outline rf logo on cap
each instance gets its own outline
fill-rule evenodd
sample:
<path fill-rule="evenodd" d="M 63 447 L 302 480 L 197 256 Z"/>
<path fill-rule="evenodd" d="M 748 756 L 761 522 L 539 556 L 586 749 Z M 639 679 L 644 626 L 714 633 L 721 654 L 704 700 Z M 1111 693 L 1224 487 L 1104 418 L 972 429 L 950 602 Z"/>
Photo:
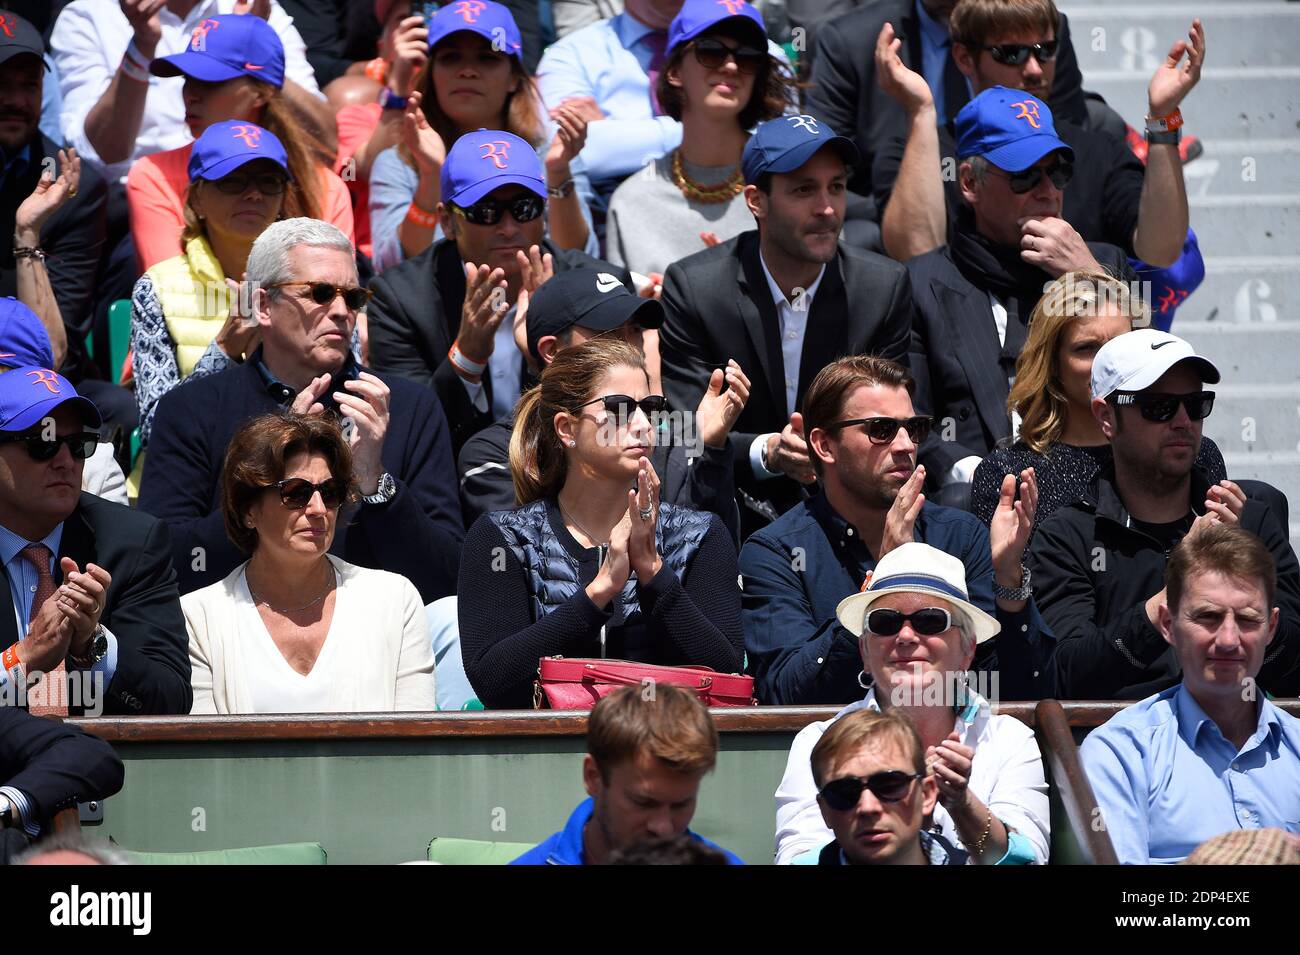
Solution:
<path fill-rule="evenodd" d="M 814 135 L 820 135 L 820 130 L 816 118 L 810 115 L 802 114 L 802 115 L 787 117 L 795 128 L 802 128 Z"/>
<path fill-rule="evenodd" d="M 232 128 L 234 138 L 242 139 L 249 148 L 258 148 L 259 142 L 262 132 L 260 127 L 253 125 L 239 125 Z"/>
<path fill-rule="evenodd" d="M 0 13 L 0 30 L 3 30 L 6 37 L 13 38 L 14 34 L 7 18 L 3 13 Z"/>
<path fill-rule="evenodd" d="M 457 5 L 454 12 L 458 14 L 468 23 L 475 23 L 485 8 L 485 4 L 479 0 L 462 0 Z"/>
<path fill-rule="evenodd" d="M 1011 106 L 1020 109 L 1014 119 L 1027 121 L 1032 127 L 1036 129 L 1040 128 L 1039 117 L 1039 112 L 1037 104 L 1032 99 L 1010 104 Z"/>
<path fill-rule="evenodd" d="M 213 30 L 220 27 L 220 22 L 214 19 L 209 18 L 202 21 L 198 27 L 192 32 L 191 49 L 197 51 L 202 51 L 205 46 L 207 34 Z"/>
<path fill-rule="evenodd" d="M 497 169 L 507 169 L 509 143 L 501 139 L 480 144 L 484 151 L 480 159 L 491 160 Z"/>
<path fill-rule="evenodd" d="M 727 8 L 729 14 L 733 16 L 740 15 L 744 7 L 744 0 L 715 0 L 718 4 Z"/>
<path fill-rule="evenodd" d="M 40 385 L 44 385 L 50 393 L 59 394 L 60 390 L 58 383 L 58 377 L 53 371 L 43 370 L 33 370 L 26 373 L 33 378 L 31 383 L 33 386 Z"/>

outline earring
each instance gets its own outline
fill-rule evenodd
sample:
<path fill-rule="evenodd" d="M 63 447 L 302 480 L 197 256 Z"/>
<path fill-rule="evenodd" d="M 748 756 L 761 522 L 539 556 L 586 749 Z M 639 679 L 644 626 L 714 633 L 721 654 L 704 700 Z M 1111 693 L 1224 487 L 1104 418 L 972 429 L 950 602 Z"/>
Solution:
<path fill-rule="evenodd" d="M 567 442 L 568 447 L 572 448 L 576 447 L 576 440 L 570 438 Z"/>
<path fill-rule="evenodd" d="M 860 687 L 865 690 L 869 690 L 872 685 L 868 682 L 864 682 L 866 678 L 865 670 L 861 670 L 857 678 L 857 681 Z"/>

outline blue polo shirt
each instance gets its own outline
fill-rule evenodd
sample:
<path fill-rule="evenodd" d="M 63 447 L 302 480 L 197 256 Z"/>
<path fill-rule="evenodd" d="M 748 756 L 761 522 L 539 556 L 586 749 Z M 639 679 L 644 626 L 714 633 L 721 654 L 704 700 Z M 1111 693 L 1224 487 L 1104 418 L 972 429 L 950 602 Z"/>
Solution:
<path fill-rule="evenodd" d="M 583 831 L 594 810 L 594 800 L 589 796 L 574 810 L 564 828 L 511 862 L 510 865 L 584 865 Z M 731 865 L 744 865 L 743 859 L 688 829 L 685 834 L 692 839 L 724 854 Z"/>
<path fill-rule="evenodd" d="M 1265 699 L 1259 701 L 1257 728 L 1240 750 L 1228 741 L 1182 683 L 1128 707 L 1086 737 L 1079 752 L 1119 861 L 1125 864 L 1178 863 L 1209 838 L 1237 829 L 1278 828 L 1300 835 L 1300 722 Z"/>

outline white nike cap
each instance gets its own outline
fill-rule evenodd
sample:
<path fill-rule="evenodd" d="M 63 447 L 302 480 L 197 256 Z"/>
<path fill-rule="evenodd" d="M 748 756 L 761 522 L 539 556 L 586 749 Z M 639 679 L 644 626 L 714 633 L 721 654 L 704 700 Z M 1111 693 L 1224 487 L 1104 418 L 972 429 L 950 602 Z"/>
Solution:
<path fill-rule="evenodd" d="M 1203 382 L 1213 384 L 1221 380 L 1220 372 L 1210 360 L 1196 354 L 1189 342 L 1166 332 L 1147 328 L 1127 332 L 1112 339 L 1099 349 L 1092 365 L 1090 384 L 1092 399 L 1103 399 L 1117 391 L 1136 392 L 1148 388 L 1176 364 L 1183 361 L 1192 361 Z"/>

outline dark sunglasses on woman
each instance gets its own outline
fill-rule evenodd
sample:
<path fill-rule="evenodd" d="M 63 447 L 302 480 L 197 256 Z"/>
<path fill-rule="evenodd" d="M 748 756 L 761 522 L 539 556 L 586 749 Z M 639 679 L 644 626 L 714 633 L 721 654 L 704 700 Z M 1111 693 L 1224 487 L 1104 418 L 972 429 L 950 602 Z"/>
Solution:
<path fill-rule="evenodd" d="M 887 444 L 892 442 L 900 429 L 905 429 L 911 442 L 919 445 L 930 433 L 932 422 L 931 416 L 914 416 L 910 418 L 898 419 L 887 417 L 875 417 L 843 420 L 831 424 L 829 428 L 838 428 L 862 425 L 873 444 Z"/>
<path fill-rule="evenodd" d="M 1015 194 L 1025 194 L 1037 186 L 1045 173 L 1056 189 L 1063 190 L 1073 177 L 1073 164 L 1064 160 L 1058 160 L 1047 167 L 1035 167 L 1016 173 L 1010 173 L 991 167 L 992 171 L 1008 180 L 1011 191 Z"/>
<path fill-rule="evenodd" d="M 579 407 L 586 407 L 596 403 L 602 403 L 605 410 L 623 420 L 629 419 L 638 407 L 645 414 L 648 419 L 659 413 L 666 411 L 668 404 L 666 397 L 658 395 L 651 395 L 639 400 L 626 395 L 608 395 L 590 401 Z"/>
<path fill-rule="evenodd" d="M 848 776 L 828 781 L 818 793 L 831 809 L 837 811 L 849 811 L 857 805 L 864 790 L 870 790 L 879 801 L 891 803 L 901 801 L 907 797 L 915 781 L 923 778 L 923 774 L 893 770 L 875 773 L 869 777 Z"/>
<path fill-rule="evenodd" d="M 1036 44 L 1003 44 L 984 46 L 983 49 L 988 51 L 996 62 L 1007 65 L 1022 65 L 1032 54 L 1040 64 L 1053 61 L 1058 53 L 1059 41 L 1055 39 Z"/>
<path fill-rule="evenodd" d="M 239 195 L 245 193 L 251 182 L 262 195 L 279 195 L 284 192 L 287 184 L 287 178 L 280 174 L 270 172 L 253 175 L 233 173 L 215 181 L 215 185 L 219 192 L 229 195 Z"/>
<path fill-rule="evenodd" d="M 917 635 L 934 636 L 946 632 L 952 625 L 952 615 L 945 609 L 934 607 L 918 609 L 909 615 L 887 607 L 870 610 L 866 616 L 865 624 L 867 631 L 876 636 L 895 636 L 900 633 L 905 622 L 910 622 L 913 630 Z"/>
<path fill-rule="evenodd" d="M 265 488 L 277 490 L 283 507 L 294 509 L 302 509 L 308 507 L 315 493 L 320 492 L 323 505 L 328 509 L 333 510 L 342 506 L 347 497 L 347 486 L 343 480 L 334 478 L 315 484 L 299 477 L 280 481 Z"/>
<path fill-rule="evenodd" d="M 66 444 L 73 459 L 86 460 L 94 454 L 98 441 L 98 435 L 91 432 L 83 432 L 61 436 L 49 441 L 38 435 L 27 435 L 21 434 L 0 436 L 0 443 L 23 443 L 28 454 L 35 461 L 49 461 L 58 454 L 60 446 Z"/>
<path fill-rule="evenodd" d="M 1112 396 L 1116 405 L 1136 405 L 1145 420 L 1158 423 L 1170 421 L 1176 414 L 1179 404 L 1183 405 L 1191 421 L 1201 421 L 1211 413 L 1216 393 L 1209 390 L 1186 394 L 1140 393 L 1117 393 Z"/>
<path fill-rule="evenodd" d="M 761 66 L 767 54 L 766 50 L 757 50 L 748 46 L 731 47 L 715 38 L 709 37 L 695 41 L 694 54 L 698 63 L 707 69 L 714 70 L 721 69 L 729 57 L 734 59 L 738 70 L 742 73 L 749 75 L 755 74 Z"/>
<path fill-rule="evenodd" d="M 508 211 L 517 223 L 525 223 L 535 220 L 544 213 L 545 204 L 543 199 L 534 195 L 528 195 L 505 201 L 485 199 L 466 207 L 451 204 L 452 209 L 472 224 L 488 226 L 495 225 L 500 221 L 504 212 Z"/>
<path fill-rule="evenodd" d="M 307 287 L 310 300 L 319 305 L 331 305 L 335 298 L 341 295 L 345 305 L 351 312 L 363 309 L 374 295 L 370 289 L 354 286 L 340 286 L 325 282 L 304 282 L 285 282 L 272 284 L 268 288 L 299 287 Z"/>

